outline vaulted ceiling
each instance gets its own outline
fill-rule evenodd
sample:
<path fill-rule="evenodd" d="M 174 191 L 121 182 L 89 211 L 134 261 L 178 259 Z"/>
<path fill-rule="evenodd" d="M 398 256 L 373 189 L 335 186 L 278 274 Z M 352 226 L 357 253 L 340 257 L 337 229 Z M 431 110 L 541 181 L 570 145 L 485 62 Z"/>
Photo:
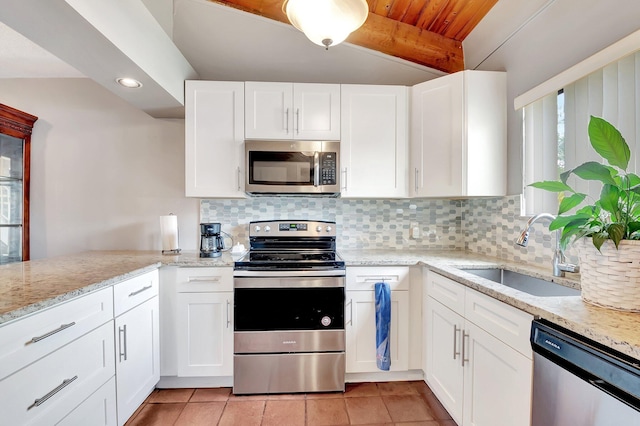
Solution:
<path fill-rule="evenodd" d="M 497 0 L 367 0 L 369 7 L 369 15 L 363 26 L 350 35 L 347 42 L 449 73 L 464 70 L 464 59 L 462 42 L 473 29 L 497 2 Z M 282 9 L 282 0 L 208 0 L 288 24 L 288 20 Z"/>

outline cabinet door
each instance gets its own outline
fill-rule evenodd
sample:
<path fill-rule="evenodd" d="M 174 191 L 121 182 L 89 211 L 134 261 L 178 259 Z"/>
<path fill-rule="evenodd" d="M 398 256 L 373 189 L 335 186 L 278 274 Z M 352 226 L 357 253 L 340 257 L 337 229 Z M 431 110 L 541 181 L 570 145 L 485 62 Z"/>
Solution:
<path fill-rule="evenodd" d="M 73 426 L 82 425 L 105 426 L 116 426 L 117 422 L 116 415 L 116 400 L 115 377 L 112 377 L 109 381 L 96 391 L 84 401 L 68 415 L 55 426 Z"/>
<path fill-rule="evenodd" d="M 118 425 L 124 424 L 155 387 L 159 380 L 159 323 L 158 314 L 159 304 L 157 296 L 115 318 L 115 325 L 117 402 L 118 412 Z"/>
<path fill-rule="evenodd" d="M 407 87 L 400 86 L 342 85 L 341 98 L 341 180 L 341 194 L 342 198 L 357 197 L 406 197 L 408 193 L 407 182 L 408 144 Z"/>
<path fill-rule="evenodd" d="M 367 372 L 380 372 L 376 363 L 376 334 L 375 311 L 375 296 L 373 291 L 348 291 L 346 295 L 346 304 L 345 314 L 349 312 L 348 317 L 345 321 L 346 345 L 346 373 Z M 390 330 L 391 338 L 390 350 L 391 354 L 391 364 L 390 371 L 408 371 L 408 362 L 409 344 L 408 340 L 409 320 L 409 291 L 391 291 L 391 326 Z"/>
<path fill-rule="evenodd" d="M 197 197 L 244 198 L 244 163 L 243 143 L 244 139 L 244 84 L 239 82 L 186 81 L 185 92 L 185 149 L 186 197 Z"/>
<path fill-rule="evenodd" d="M 462 425 L 463 405 L 464 373 L 462 365 L 462 349 L 461 345 L 464 321 L 462 317 L 430 297 L 425 311 L 426 341 L 426 382 L 457 424 Z"/>
<path fill-rule="evenodd" d="M 245 82 L 245 135 L 247 139 L 294 139 L 293 83 L 254 82 Z"/>
<path fill-rule="evenodd" d="M 293 138 L 311 140 L 340 140 L 340 85 L 334 84 L 319 84 L 293 83 Z"/>
<path fill-rule="evenodd" d="M 411 195 L 424 197 L 445 196 L 463 196 L 463 155 L 463 73 L 457 73 L 425 82 L 412 87 L 411 154 Z"/>
<path fill-rule="evenodd" d="M 464 425 L 485 426 L 510 426 L 529 425 L 531 416 L 531 401 L 532 361 L 475 325 L 467 322 L 465 329 L 466 342 L 465 347 L 465 358 L 470 360 L 464 366 Z"/>
<path fill-rule="evenodd" d="M 198 377 L 213 376 L 231 376 L 233 372 L 233 292 L 221 292 L 219 293 L 179 293 L 177 305 L 178 319 L 178 375 L 183 377 L 190 376 Z"/>

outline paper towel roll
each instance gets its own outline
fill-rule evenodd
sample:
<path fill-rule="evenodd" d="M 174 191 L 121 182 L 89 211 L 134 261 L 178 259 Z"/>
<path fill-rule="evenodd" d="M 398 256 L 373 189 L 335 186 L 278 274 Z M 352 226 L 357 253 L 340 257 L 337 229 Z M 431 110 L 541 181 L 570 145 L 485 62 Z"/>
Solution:
<path fill-rule="evenodd" d="M 179 250 L 178 241 L 178 232 L 177 215 L 166 215 L 164 216 L 160 216 L 160 226 L 162 242 L 162 250 L 164 251 Z"/>

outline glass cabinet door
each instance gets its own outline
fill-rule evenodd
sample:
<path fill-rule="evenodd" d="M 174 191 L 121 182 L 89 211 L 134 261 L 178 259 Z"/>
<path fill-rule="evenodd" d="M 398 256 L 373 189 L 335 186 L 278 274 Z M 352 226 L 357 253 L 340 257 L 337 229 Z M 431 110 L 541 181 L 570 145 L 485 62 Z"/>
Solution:
<path fill-rule="evenodd" d="M 22 261 L 23 221 L 23 159 L 24 155 L 23 148 L 24 141 L 16 137 L 0 134 L 0 264 Z"/>

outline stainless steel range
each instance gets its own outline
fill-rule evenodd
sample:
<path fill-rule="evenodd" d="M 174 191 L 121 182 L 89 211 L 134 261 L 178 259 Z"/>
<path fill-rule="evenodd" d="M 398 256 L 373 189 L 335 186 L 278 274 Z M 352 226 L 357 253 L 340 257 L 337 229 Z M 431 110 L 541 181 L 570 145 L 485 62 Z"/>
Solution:
<path fill-rule="evenodd" d="M 345 266 L 335 249 L 336 227 L 335 222 L 305 221 L 262 221 L 250 223 L 250 251 L 234 264 L 234 378 L 233 393 L 238 394 L 345 391 L 345 332 L 344 328 Z"/>

